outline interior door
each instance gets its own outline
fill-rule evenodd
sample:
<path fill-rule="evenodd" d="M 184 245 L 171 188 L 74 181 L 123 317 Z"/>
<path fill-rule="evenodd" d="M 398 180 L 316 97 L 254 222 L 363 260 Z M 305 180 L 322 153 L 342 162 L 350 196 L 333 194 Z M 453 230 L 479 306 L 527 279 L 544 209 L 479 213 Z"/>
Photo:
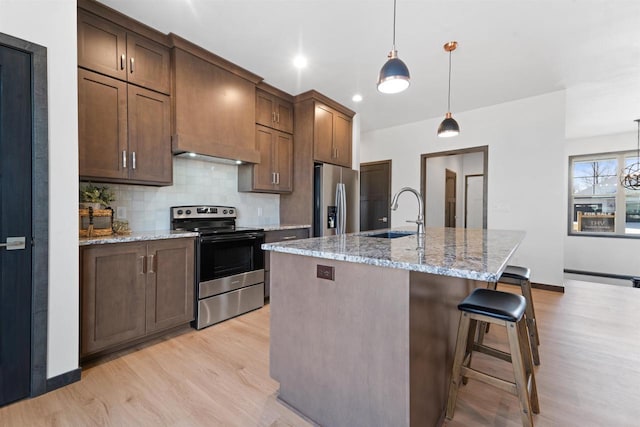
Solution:
<path fill-rule="evenodd" d="M 31 195 L 32 100 L 31 83 L 31 56 L 27 53 L 0 45 L 0 406 L 28 396 L 30 391 L 31 335 Z"/>
<path fill-rule="evenodd" d="M 484 195 L 484 175 L 466 175 L 465 180 L 465 228 L 483 228 L 483 217 Z"/>
<path fill-rule="evenodd" d="M 446 168 L 445 175 L 445 227 L 456 227 L 456 197 L 457 175 L 456 173 Z"/>
<path fill-rule="evenodd" d="M 390 228 L 390 182 L 391 160 L 378 162 L 361 164 L 360 169 L 360 231 Z"/>

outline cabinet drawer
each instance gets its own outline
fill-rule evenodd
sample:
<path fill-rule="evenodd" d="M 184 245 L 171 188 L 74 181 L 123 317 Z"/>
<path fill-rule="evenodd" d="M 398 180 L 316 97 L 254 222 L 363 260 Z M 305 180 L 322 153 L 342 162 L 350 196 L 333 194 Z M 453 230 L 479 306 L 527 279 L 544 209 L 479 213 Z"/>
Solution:
<path fill-rule="evenodd" d="M 296 229 L 290 229 L 269 231 L 265 232 L 265 243 L 268 243 L 284 241 L 301 239 L 309 237 L 309 228 L 298 228 Z"/>

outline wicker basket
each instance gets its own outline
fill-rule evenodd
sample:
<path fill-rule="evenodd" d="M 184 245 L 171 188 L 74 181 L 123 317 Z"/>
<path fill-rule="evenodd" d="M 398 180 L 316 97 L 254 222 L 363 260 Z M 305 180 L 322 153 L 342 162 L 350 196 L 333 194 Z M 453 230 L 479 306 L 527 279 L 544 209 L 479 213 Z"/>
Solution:
<path fill-rule="evenodd" d="M 97 209 L 89 208 L 87 209 L 79 209 L 79 233 L 80 237 L 97 237 L 108 236 L 113 234 L 112 224 L 113 220 L 113 209 Z"/>

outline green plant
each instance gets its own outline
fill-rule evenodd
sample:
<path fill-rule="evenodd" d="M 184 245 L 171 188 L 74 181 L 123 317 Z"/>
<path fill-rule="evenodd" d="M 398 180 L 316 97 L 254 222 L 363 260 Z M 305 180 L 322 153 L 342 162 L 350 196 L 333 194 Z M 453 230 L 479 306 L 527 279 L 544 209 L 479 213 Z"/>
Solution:
<path fill-rule="evenodd" d="M 106 207 L 113 201 L 115 200 L 115 196 L 113 192 L 106 186 L 96 186 L 89 183 L 80 189 L 79 198 L 80 202 L 91 203 L 99 203 Z"/>

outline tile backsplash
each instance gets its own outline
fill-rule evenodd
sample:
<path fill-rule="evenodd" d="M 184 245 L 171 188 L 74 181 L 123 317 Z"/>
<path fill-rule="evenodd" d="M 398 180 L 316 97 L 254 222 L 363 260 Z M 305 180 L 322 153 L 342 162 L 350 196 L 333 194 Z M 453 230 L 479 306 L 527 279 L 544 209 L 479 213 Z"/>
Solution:
<path fill-rule="evenodd" d="M 202 204 L 232 206 L 236 207 L 238 212 L 237 225 L 242 226 L 279 224 L 279 194 L 243 193 L 237 191 L 237 166 L 192 159 L 173 157 L 173 186 L 159 187 L 117 184 L 98 184 L 108 186 L 115 192 L 115 201 L 111 204 L 114 211 L 114 218 L 126 219 L 132 231 L 166 230 L 170 228 L 170 220 L 169 207 L 181 205 L 198 205 Z M 118 213 L 122 215 L 126 212 L 126 218 L 118 218 Z"/>

